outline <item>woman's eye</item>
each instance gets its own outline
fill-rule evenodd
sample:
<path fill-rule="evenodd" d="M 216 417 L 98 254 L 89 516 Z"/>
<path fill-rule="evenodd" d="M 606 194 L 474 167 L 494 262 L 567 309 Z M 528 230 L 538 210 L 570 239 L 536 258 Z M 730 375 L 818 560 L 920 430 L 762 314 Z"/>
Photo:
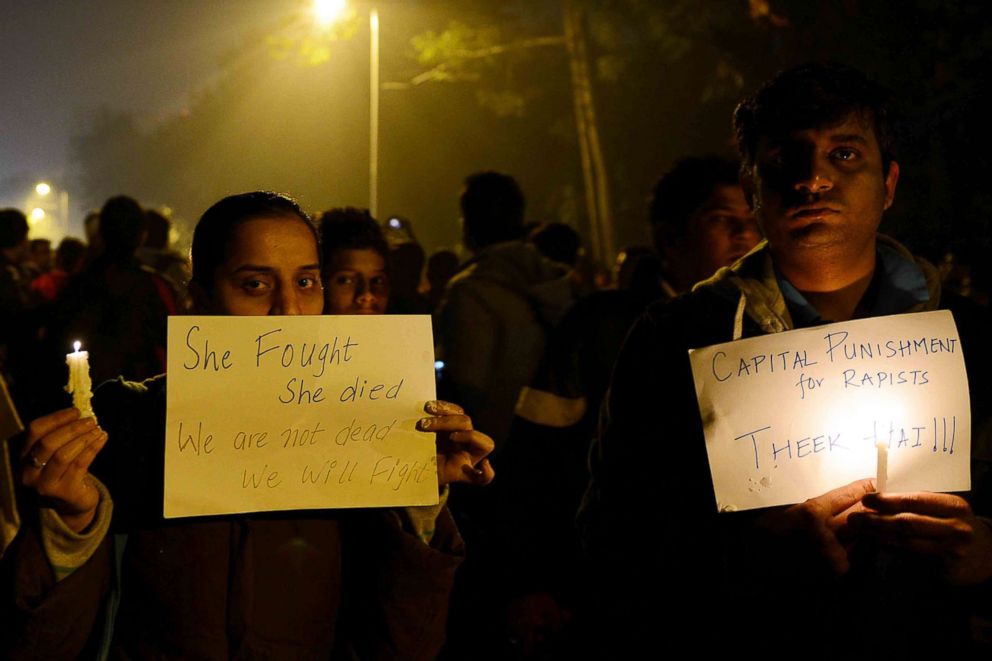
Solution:
<path fill-rule="evenodd" d="M 242 288 L 248 291 L 252 292 L 256 292 L 261 291 L 267 288 L 268 283 L 262 280 L 258 279 L 250 279 L 242 282 Z"/>
<path fill-rule="evenodd" d="M 333 280 L 336 285 L 342 286 L 346 286 L 354 284 L 354 279 L 351 275 L 345 274 L 342 274 L 335 276 Z"/>
<path fill-rule="evenodd" d="M 298 281 L 298 286 L 305 289 L 310 288 L 316 286 L 317 282 L 316 278 L 307 276 L 301 277 Z"/>

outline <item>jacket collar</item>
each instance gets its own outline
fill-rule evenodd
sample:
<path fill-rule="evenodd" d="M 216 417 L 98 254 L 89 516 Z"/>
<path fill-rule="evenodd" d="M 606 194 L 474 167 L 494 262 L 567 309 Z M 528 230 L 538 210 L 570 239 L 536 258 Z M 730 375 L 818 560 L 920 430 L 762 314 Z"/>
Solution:
<path fill-rule="evenodd" d="M 777 272 L 766 241 L 762 242 L 732 266 L 721 269 L 709 279 L 698 284 L 692 289 L 709 289 L 721 296 L 738 300 L 738 313 L 735 322 L 734 340 L 741 336 L 742 317 L 744 313 L 757 324 L 764 333 L 773 333 L 821 322 L 818 314 L 792 285 Z M 916 312 L 937 309 L 940 299 L 940 286 L 939 275 L 935 268 L 924 260 L 915 258 L 905 247 L 885 235 L 877 234 L 877 248 L 879 257 L 873 282 L 874 297 L 869 306 L 869 316 Z"/>

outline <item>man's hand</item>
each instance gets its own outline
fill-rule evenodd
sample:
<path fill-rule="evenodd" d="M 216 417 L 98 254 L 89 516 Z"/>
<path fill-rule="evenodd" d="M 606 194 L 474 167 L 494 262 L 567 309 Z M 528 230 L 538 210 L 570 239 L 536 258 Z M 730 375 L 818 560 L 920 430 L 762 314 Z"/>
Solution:
<path fill-rule="evenodd" d="M 849 516 L 864 509 L 861 500 L 875 489 L 872 479 L 863 479 L 833 490 L 794 506 L 768 513 L 761 518 L 759 525 L 763 532 L 773 537 L 791 540 L 801 553 L 811 553 L 823 559 L 835 575 L 842 575 L 850 569 L 847 549 L 842 541 Z"/>
<path fill-rule="evenodd" d="M 435 416 L 420 419 L 417 424 L 418 430 L 436 433 L 438 480 L 440 487 L 456 482 L 466 482 L 484 486 L 493 480 L 495 473 L 487 458 L 494 448 L 494 442 L 488 435 L 473 429 L 471 419 L 460 406 L 437 400 L 425 403 L 425 411 Z"/>
<path fill-rule="evenodd" d="M 31 421 L 26 444 L 21 454 L 21 479 L 24 485 L 35 490 L 41 496 L 46 498 L 65 523 L 78 534 L 93 521 L 99 501 L 99 494 L 89 477 L 89 466 L 109 438 L 92 417 L 80 419 L 78 410 L 70 407 Z"/>
<path fill-rule="evenodd" d="M 951 494 L 920 492 L 872 494 L 865 497 L 864 504 L 868 509 L 851 516 L 850 525 L 859 533 L 873 536 L 882 543 L 922 555 L 934 557 L 943 562 L 949 583 L 960 585 L 972 585 L 992 578 L 992 530 L 989 523 L 974 516 L 969 504 L 963 498 Z"/>

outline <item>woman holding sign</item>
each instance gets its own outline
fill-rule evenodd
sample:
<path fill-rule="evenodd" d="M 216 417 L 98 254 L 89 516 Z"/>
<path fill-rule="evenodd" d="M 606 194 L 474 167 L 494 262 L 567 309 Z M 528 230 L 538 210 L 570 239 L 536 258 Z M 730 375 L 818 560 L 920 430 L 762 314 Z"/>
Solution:
<path fill-rule="evenodd" d="M 115 380 L 99 388 L 92 402 L 100 423 L 69 408 L 33 421 L 22 454 L 22 482 L 40 496 L 36 525 L 26 525 L 10 552 L 12 599 L 5 599 L 3 652 L 47 658 L 74 658 L 106 653 L 129 658 L 330 658 L 339 653 L 382 658 L 433 658 L 442 644 L 450 585 L 462 551 L 461 541 L 444 504 L 399 510 L 324 510 L 264 513 L 167 521 L 162 518 L 165 376 L 138 384 Z M 320 315 L 324 306 L 317 235 L 307 215 L 290 199 L 270 193 L 250 193 L 225 198 L 205 212 L 194 233 L 192 291 L 200 313 L 235 315 Z M 494 475 L 486 457 L 493 444 L 456 405 L 429 401 L 418 429 L 438 433 L 438 480 L 443 493 L 450 482 L 488 483 Z"/>

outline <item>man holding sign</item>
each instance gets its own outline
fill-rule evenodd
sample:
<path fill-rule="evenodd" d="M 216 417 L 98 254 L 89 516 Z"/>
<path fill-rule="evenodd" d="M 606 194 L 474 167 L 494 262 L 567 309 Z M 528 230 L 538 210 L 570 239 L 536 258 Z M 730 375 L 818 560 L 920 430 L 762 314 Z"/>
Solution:
<path fill-rule="evenodd" d="M 710 357 L 712 381 L 736 381 L 736 400 L 718 407 L 695 393 L 688 351 L 729 341 L 849 320 L 943 309 L 951 310 L 959 335 L 953 345 L 965 357 L 971 381 L 971 427 L 981 431 L 989 415 L 990 392 L 979 370 L 988 364 L 986 314 L 941 289 L 935 270 L 877 231 L 883 212 L 893 203 L 898 177 L 887 92 L 853 69 L 835 65 L 807 65 L 781 73 L 738 107 L 734 119 L 743 160 L 742 184 L 768 241 L 673 304 L 652 308 L 633 329 L 616 365 L 583 519 L 589 547 L 601 569 L 619 638 L 639 645 L 646 639 L 678 649 L 685 644 L 737 651 L 761 633 L 754 649 L 764 656 L 820 657 L 843 653 L 918 656 L 922 648 L 962 654 L 973 644 L 967 627 L 974 591 L 992 578 L 992 528 L 975 513 L 989 513 L 986 440 L 977 435 L 971 445 L 971 494 L 917 492 L 878 494 L 867 470 L 853 483 L 839 472 L 817 475 L 833 488 L 796 499 L 787 507 L 718 514 L 713 481 L 725 467 L 714 462 L 709 429 L 719 426 L 727 410 L 762 406 L 770 417 L 787 417 L 797 393 L 754 402 L 755 384 L 773 370 L 790 372 L 812 399 L 819 381 L 801 381 L 819 360 L 800 346 L 741 357 L 731 366 L 718 351 Z M 750 490 L 773 489 L 785 460 L 842 450 L 846 440 L 830 429 L 809 429 L 804 437 L 763 437 L 776 429 L 742 429 L 738 443 L 755 468 L 769 471 Z M 833 347 L 839 359 L 875 351 L 889 355 L 885 340 Z M 869 377 L 849 375 L 840 387 L 882 389 L 878 372 Z M 935 460 L 945 453 L 944 425 L 933 422 Z M 967 397 L 968 385 L 962 380 L 943 388 L 943 397 Z M 892 402 L 913 378 L 893 371 Z M 847 410 L 826 415 L 828 424 L 848 423 L 857 411 Z M 660 604 L 676 604 L 674 611 L 660 629 Z M 918 341 L 922 353 L 951 346 Z M 893 321 L 892 336 L 903 333 L 901 322 Z M 792 429 L 804 420 L 785 420 Z"/>

